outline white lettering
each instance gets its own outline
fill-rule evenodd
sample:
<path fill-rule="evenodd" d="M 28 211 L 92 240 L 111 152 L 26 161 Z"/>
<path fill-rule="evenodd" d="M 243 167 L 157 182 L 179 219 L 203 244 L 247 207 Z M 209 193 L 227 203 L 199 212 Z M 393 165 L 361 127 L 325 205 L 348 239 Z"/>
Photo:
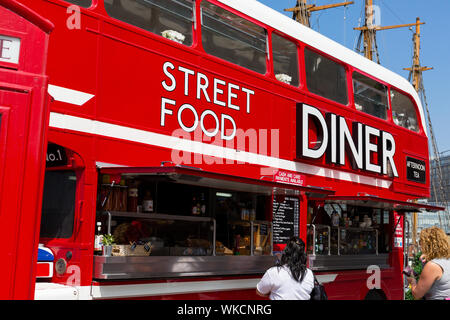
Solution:
<path fill-rule="evenodd" d="M 356 148 L 353 138 L 350 132 L 344 117 L 340 117 L 340 147 L 341 145 L 340 152 L 340 164 L 343 165 L 345 164 L 345 142 L 347 142 L 350 148 L 353 160 L 355 161 L 357 168 L 362 169 L 363 167 L 363 140 L 359 137 L 362 137 L 362 130 L 363 126 L 359 122 L 357 125 L 357 139 L 358 147 Z M 355 135 L 355 132 L 352 133 Z"/>
<path fill-rule="evenodd" d="M 218 100 L 218 94 L 224 95 L 223 94 L 224 91 L 221 89 L 219 89 L 218 85 L 222 85 L 225 86 L 226 84 L 226 82 L 219 79 L 214 78 L 214 103 L 221 106 L 226 106 L 225 102 Z"/>
<path fill-rule="evenodd" d="M 247 93 L 246 106 L 246 112 L 249 113 L 250 113 L 250 95 L 254 95 L 255 93 L 255 92 L 249 89 L 243 87 L 241 90 L 246 93 Z"/>
<path fill-rule="evenodd" d="M 218 133 L 219 129 L 219 120 L 215 113 L 213 111 L 209 110 L 205 110 L 202 114 L 200 120 L 200 122 L 201 128 L 204 134 L 209 137 L 213 137 Z M 211 115 L 214 119 L 216 124 L 216 126 L 212 132 L 207 131 L 205 128 L 204 123 L 204 119 L 207 115 Z"/>
<path fill-rule="evenodd" d="M 328 145 L 328 132 L 327 125 L 323 116 L 319 110 L 315 108 L 305 104 L 303 106 L 302 129 L 303 140 L 302 147 L 302 154 L 303 156 L 315 159 L 322 157 L 326 150 Z M 309 116 L 315 117 L 320 125 L 322 133 L 323 139 L 321 145 L 318 149 L 313 149 L 309 148 Z"/>
<path fill-rule="evenodd" d="M 189 69 L 185 68 L 181 66 L 180 65 L 178 69 L 185 74 L 184 84 L 185 84 L 184 88 L 184 92 L 185 96 L 188 96 L 189 94 L 189 75 L 195 75 L 195 72 Z"/>
<path fill-rule="evenodd" d="M 221 305 L 221 313 L 224 315 L 257 315 L 261 314 L 262 315 L 271 315 L 271 305 L 247 305 L 243 304 L 245 305 Z"/>
<path fill-rule="evenodd" d="M 337 141 L 337 135 L 333 133 L 337 132 L 337 116 L 334 114 L 329 114 L 329 126 L 331 126 L 330 135 L 330 149 L 329 153 L 330 161 L 333 163 L 337 163 L 337 148 L 338 150 Z M 340 145 L 344 146 L 341 140 Z"/>
<path fill-rule="evenodd" d="M 394 177 L 398 177 L 398 173 L 396 168 L 395 163 L 393 158 L 396 150 L 396 147 L 394 138 L 390 133 L 382 131 L 382 162 L 383 174 L 387 174 L 387 162 L 388 160 L 390 164 L 393 172 Z M 388 149 L 388 144 L 390 144 L 390 149 Z"/>
<path fill-rule="evenodd" d="M 221 135 L 221 139 L 226 140 L 231 140 L 235 138 L 237 128 L 234 120 L 231 116 L 224 114 L 222 114 L 221 117 L 221 129 L 222 127 Z M 226 132 L 230 134 L 226 135 L 225 133 L 225 120 L 227 120 L 232 124 L 233 128 L 231 131 L 231 129 L 227 129 Z"/>
<path fill-rule="evenodd" d="M 299 150 L 299 156 L 315 159 L 320 159 L 326 151 L 326 158 L 327 162 L 341 165 L 345 165 L 346 157 L 346 152 L 350 153 L 353 168 L 379 173 L 385 175 L 390 174 L 389 166 L 392 170 L 392 174 L 398 178 L 398 173 L 395 165 L 394 156 L 396 151 L 395 140 L 391 134 L 380 130 L 357 122 L 353 122 L 351 132 L 345 118 L 332 113 L 328 113 L 325 118 L 318 108 L 303 104 L 299 110 L 301 113 L 301 120 L 299 116 L 301 136 L 298 142 Z M 311 130 L 315 130 L 315 134 L 320 145 L 315 145 L 311 147 Z M 407 166 L 425 170 L 424 166 L 420 164 L 412 162 L 407 162 Z M 312 122 L 314 127 L 309 127 Z"/>
<path fill-rule="evenodd" d="M 170 62 L 165 62 L 163 66 L 163 70 L 165 75 L 171 80 L 171 84 L 170 86 L 168 85 L 167 84 L 165 80 L 162 82 L 162 84 L 165 90 L 170 92 L 175 90 L 176 88 L 176 81 L 174 77 L 168 70 L 169 68 L 173 70 L 175 69 L 175 66 Z"/>
<path fill-rule="evenodd" d="M 231 90 L 235 89 L 238 90 L 241 88 L 237 85 L 235 85 L 231 83 L 229 83 L 228 86 L 228 107 L 235 110 L 239 111 L 240 109 L 240 107 L 236 105 L 232 104 L 232 99 L 235 99 L 239 96 Z"/>
<path fill-rule="evenodd" d="M 372 164 L 371 159 L 371 152 L 377 152 L 378 148 L 377 144 L 374 144 L 370 142 L 371 135 L 372 136 L 380 137 L 380 130 L 377 129 L 366 125 L 365 128 L 365 169 L 372 172 L 381 173 L 381 166 Z"/>
<path fill-rule="evenodd" d="M 409 161 L 407 161 L 407 167 L 414 169 L 420 170 L 421 171 L 425 171 L 425 166 L 421 164 L 415 162 Z"/>
<path fill-rule="evenodd" d="M 175 105 L 176 105 L 176 102 L 174 100 L 168 99 L 163 97 L 161 100 L 161 116 L 160 125 L 164 127 L 165 125 L 165 115 L 167 114 L 172 115 L 173 113 L 173 111 L 169 109 L 166 109 L 166 104 Z"/>
<path fill-rule="evenodd" d="M 186 304 L 185 303 L 184 307 L 178 307 L 177 312 L 178 315 L 201 315 L 207 318 L 209 317 L 212 307 L 201 307 L 203 306 L 196 307 L 198 306 L 193 307 L 189 306 Z"/>
<path fill-rule="evenodd" d="M 197 99 L 201 100 L 201 93 L 202 91 L 204 95 L 207 102 L 211 102 L 207 92 L 207 89 L 209 85 L 209 80 L 206 75 L 203 74 L 199 72 L 197 75 Z M 202 85 L 202 81 L 203 79 L 204 83 Z"/>
<path fill-rule="evenodd" d="M 178 111 L 178 122 L 181 128 L 187 132 L 193 132 L 198 125 L 199 119 L 198 120 L 198 115 L 195 109 L 192 105 L 188 104 L 183 104 Z M 188 109 L 193 113 L 195 119 L 193 125 L 190 127 L 185 126 L 181 118 L 182 118 L 182 114 L 184 110 L 185 110 Z"/>

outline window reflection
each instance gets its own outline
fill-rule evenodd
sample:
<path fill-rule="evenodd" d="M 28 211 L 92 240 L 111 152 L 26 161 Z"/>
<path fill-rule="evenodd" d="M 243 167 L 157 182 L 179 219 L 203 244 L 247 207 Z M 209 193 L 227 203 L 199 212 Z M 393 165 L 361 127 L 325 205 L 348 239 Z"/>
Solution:
<path fill-rule="evenodd" d="M 305 57 L 306 79 L 308 90 L 311 92 L 345 105 L 348 103 L 347 86 L 346 73 L 345 68 L 341 65 L 313 51 L 306 48 L 305 51 Z"/>
<path fill-rule="evenodd" d="M 413 103 L 408 97 L 393 89 L 391 89 L 391 99 L 393 120 L 395 124 L 416 132 L 418 132 L 419 128 L 417 119 L 416 110 Z"/>
<path fill-rule="evenodd" d="M 355 72 L 353 74 L 353 84 L 355 105 L 356 109 L 365 113 L 372 115 L 381 119 L 387 119 L 388 100 L 387 99 L 387 88 L 382 84 L 374 80 L 359 73 Z"/>
<path fill-rule="evenodd" d="M 104 4 L 107 12 L 110 16 L 117 19 L 159 35 L 169 39 L 190 46 L 193 41 L 192 31 L 193 21 L 193 13 L 194 1 L 190 0 L 105 0 Z"/>

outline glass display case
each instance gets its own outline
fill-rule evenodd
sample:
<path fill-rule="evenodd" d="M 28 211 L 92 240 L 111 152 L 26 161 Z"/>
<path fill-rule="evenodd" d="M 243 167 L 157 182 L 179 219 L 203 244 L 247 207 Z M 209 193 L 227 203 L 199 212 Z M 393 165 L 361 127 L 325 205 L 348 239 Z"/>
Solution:
<path fill-rule="evenodd" d="M 369 228 L 349 228 L 333 227 L 332 238 L 332 242 L 338 244 L 335 248 L 336 252 L 334 254 L 342 255 L 361 254 L 378 254 L 378 230 Z"/>
<path fill-rule="evenodd" d="M 332 227 L 323 225 L 308 225 L 307 238 L 308 247 L 307 252 L 314 255 L 351 255 L 378 254 L 378 230 L 371 228 Z"/>
<path fill-rule="evenodd" d="M 273 231 L 272 223 L 265 221 L 252 221 L 253 229 L 253 246 L 252 244 L 253 251 L 253 255 L 273 255 L 273 235 L 272 231 Z"/>
<path fill-rule="evenodd" d="M 385 268 L 389 268 L 389 257 L 391 233 L 391 229 L 389 220 L 390 212 L 379 208 L 352 205 L 340 202 L 336 203 L 331 202 L 319 203 L 311 203 L 308 213 L 307 244 L 308 262 L 311 269 L 316 271 L 341 270 L 359 270 L 364 269 L 371 265 L 375 265 Z"/>
<path fill-rule="evenodd" d="M 120 180 L 115 176 L 105 177 L 105 175 L 99 177 L 96 240 L 107 234 L 112 234 L 116 242 L 112 247 L 112 254 L 108 255 L 99 250 L 94 251 L 94 279 L 118 279 L 224 275 L 227 274 L 260 273 L 274 265 L 276 259 L 273 255 L 273 225 L 271 221 L 271 188 L 256 188 L 239 183 L 227 183 L 228 189 L 216 188 L 224 185 L 224 181 L 173 172 L 173 168 L 146 168 L 146 173 L 122 175 Z"/>
<path fill-rule="evenodd" d="M 146 245 L 151 246 L 151 253 L 149 249 L 148 254 L 141 250 L 142 255 L 163 256 L 210 256 L 215 255 L 215 238 L 216 224 L 215 219 L 208 217 L 183 216 L 166 214 L 150 213 L 118 212 L 119 211 L 104 211 L 103 214 L 107 217 L 106 222 L 107 233 L 113 235 L 116 243 L 113 247 L 113 256 L 131 255 L 136 256 L 139 248 Z M 124 245 L 128 250 L 123 250 Z M 131 248 L 134 248 L 135 254 Z"/>
<path fill-rule="evenodd" d="M 232 238 L 234 239 L 233 244 L 234 244 L 232 252 L 233 255 L 272 255 L 272 244 L 273 240 L 272 233 L 272 223 L 265 221 L 235 221 L 230 224 L 230 233 Z M 219 254 L 216 250 L 216 254 L 219 255 Z"/>
<path fill-rule="evenodd" d="M 332 246 L 330 234 L 330 227 L 323 225 L 317 225 L 311 224 L 313 225 L 308 225 L 307 234 L 307 253 L 310 254 L 317 255 L 315 254 L 322 255 L 330 255 Z"/>
<path fill-rule="evenodd" d="M 251 236 L 252 230 L 250 221 L 232 221 L 229 226 L 229 230 L 230 238 L 232 239 L 231 243 L 233 247 L 232 249 L 233 255 L 251 255 Z"/>

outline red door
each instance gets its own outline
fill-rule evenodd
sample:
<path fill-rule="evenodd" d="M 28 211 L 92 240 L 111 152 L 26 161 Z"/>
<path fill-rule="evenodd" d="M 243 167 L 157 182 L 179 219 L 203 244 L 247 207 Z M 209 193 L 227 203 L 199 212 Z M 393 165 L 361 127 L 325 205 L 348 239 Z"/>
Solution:
<path fill-rule="evenodd" d="M 0 224 L 1 228 L 0 273 L 2 280 L 0 287 L 0 299 L 30 299 L 34 298 L 35 271 L 38 243 L 43 179 L 45 167 L 46 136 L 49 115 L 47 99 L 47 78 L 45 74 L 46 57 L 48 41 L 48 34 L 52 28 L 51 24 L 14 0 L 3 0 L 0 4 Z"/>

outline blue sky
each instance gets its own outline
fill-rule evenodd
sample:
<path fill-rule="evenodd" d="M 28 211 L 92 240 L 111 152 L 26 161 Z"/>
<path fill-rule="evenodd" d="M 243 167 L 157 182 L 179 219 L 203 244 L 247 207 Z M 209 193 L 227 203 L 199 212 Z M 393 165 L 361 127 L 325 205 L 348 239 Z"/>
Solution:
<path fill-rule="evenodd" d="M 373 0 L 374 4 L 379 7 L 380 11 L 379 19 L 382 26 L 412 23 L 416 22 L 416 16 L 427 24 L 421 26 L 421 65 L 431 67 L 435 69 L 424 72 L 423 77 L 426 95 L 434 133 L 439 151 L 445 155 L 450 155 L 450 96 L 446 97 L 450 92 L 450 0 L 435 0 L 431 1 L 417 0 Z M 363 23 L 364 0 L 354 0 L 354 4 L 344 8 L 335 8 L 312 13 L 310 21 L 313 29 L 349 48 L 354 51 L 360 32 L 352 29 Z M 412 40 L 413 32 L 407 28 L 387 30 L 377 32 L 377 43 L 379 51 L 381 64 L 408 79 L 409 72 L 402 69 L 412 65 L 413 47 Z M 292 13 L 282 11 L 295 6 L 297 0 L 258 0 L 266 5 L 292 18 Z M 345 0 L 308 0 L 309 4 L 322 5 L 341 2 Z M 430 143 L 430 157 L 434 154 Z"/>

